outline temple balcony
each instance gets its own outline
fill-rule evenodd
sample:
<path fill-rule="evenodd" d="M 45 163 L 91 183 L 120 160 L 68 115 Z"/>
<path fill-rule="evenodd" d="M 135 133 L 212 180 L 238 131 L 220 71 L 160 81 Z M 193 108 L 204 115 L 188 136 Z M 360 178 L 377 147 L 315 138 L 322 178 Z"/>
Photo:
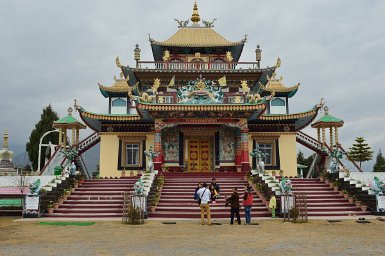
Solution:
<path fill-rule="evenodd" d="M 226 93 L 223 98 L 223 100 L 218 104 L 240 104 L 249 103 L 249 99 L 248 99 L 246 94 L 240 93 Z M 157 94 L 155 98 L 155 102 L 159 104 L 179 104 L 184 103 L 177 97 L 176 93 L 164 93 L 162 94 Z M 205 100 L 205 99 L 209 99 L 210 95 L 199 95 L 203 104 L 204 104 Z M 192 97 L 198 97 L 198 95 L 194 96 Z"/>
<path fill-rule="evenodd" d="M 150 69 L 173 70 L 235 70 L 239 69 L 248 70 L 256 70 L 260 69 L 259 62 L 167 62 L 145 61 L 137 61 L 137 69 Z"/>

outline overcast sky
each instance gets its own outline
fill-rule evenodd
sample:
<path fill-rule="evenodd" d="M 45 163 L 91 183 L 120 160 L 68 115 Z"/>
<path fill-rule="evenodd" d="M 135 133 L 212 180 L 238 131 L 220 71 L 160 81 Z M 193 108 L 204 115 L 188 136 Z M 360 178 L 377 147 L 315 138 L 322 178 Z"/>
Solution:
<path fill-rule="evenodd" d="M 98 112 L 107 112 L 109 102 L 100 94 L 97 84 L 112 85 L 114 76 L 120 73 L 114 61 L 118 55 L 123 65 L 134 65 L 133 52 L 136 42 L 142 47 L 142 60 L 153 60 L 147 34 L 159 41 L 166 40 L 177 31 L 177 24 L 173 18 L 188 19 L 192 14 L 193 0 L 175 0 L 161 1 L 157 0 L 61 1 L 36 1 L 0 0 L 0 111 L 0 132 L 9 129 L 11 145 L 22 145 L 26 143 L 35 123 L 39 120 L 42 108 L 51 103 L 60 116 L 64 116 L 75 98 L 88 110 Z M 274 1 L 248 0 L 198 0 L 199 13 L 203 19 L 210 20 L 216 17 L 215 30 L 230 41 L 240 41 L 247 33 L 248 39 L 240 61 L 255 61 L 255 45 L 260 44 L 263 51 L 262 66 L 273 66 L 278 55 L 282 60 L 282 66 L 277 73 L 284 76 L 284 83 L 288 86 L 301 82 L 301 88 L 290 103 L 291 112 L 301 112 L 309 109 L 324 97 L 332 115 L 344 119 L 345 125 L 339 133 L 344 147 L 349 148 L 356 136 L 363 136 L 377 153 L 379 149 L 385 147 L 385 120 L 383 102 L 385 94 L 385 74 L 384 70 L 385 50 L 385 0 L 317 0 Z M 315 135 L 314 131 L 307 129 L 310 134 Z"/>

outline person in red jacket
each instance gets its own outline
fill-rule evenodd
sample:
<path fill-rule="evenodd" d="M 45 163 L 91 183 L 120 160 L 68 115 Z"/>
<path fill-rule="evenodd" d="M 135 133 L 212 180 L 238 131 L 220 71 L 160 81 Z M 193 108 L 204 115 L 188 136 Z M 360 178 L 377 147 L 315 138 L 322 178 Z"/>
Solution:
<path fill-rule="evenodd" d="M 245 212 L 245 225 L 250 225 L 251 219 L 251 209 L 253 202 L 253 195 L 249 186 L 250 185 L 245 185 L 244 190 L 243 200 L 243 204 Z"/>

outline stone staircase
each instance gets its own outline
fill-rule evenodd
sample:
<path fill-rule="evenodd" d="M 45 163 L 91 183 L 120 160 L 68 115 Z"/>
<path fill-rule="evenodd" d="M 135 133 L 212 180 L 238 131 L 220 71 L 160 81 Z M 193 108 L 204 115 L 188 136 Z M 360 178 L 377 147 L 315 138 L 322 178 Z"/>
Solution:
<path fill-rule="evenodd" d="M 161 193 L 161 197 L 154 213 L 149 213 L 149 218 L 157 218 L 196 219 L 200 219 L 200 209 L 193 197 L 194 197 L 194 191 L 198 183 L 201 182 L 211 183 L 211 179 L 215 177 L 221 189 L 221 198 L 216 200 L 217 204 L 210 204 L 211 216 L 213 220 L 217 219 L 230 218 L 230 207 L 225 207 L 225 196 L 230 196 L 232 192 L 232 187 L 237 187 L 240 198 L 242 201 L 243 192 L 243 188 L 246 183 L 243 179 L 245 173 L 164 173 L 165 181 Z M 254 203 L 252 207 L 252 218 L 261 217 L 267 217 L 271 216 L 268 211 L 265 205 L 263 205 L 261 199 L 254 193 Z M 240 210 L 242 221 L 244 221 L 244 212 L 243 207 Z"/>
<path fill-rule="evenodd" d="M 338 191 L 334 191 L 329 185 L 324 182 L 322 182 L 318 179 L 301 179 L 291 178 L 293 189 L 293 193 L 299 192 L 303 192 L 307 198 L 308 214 L 309 217 L 319 216 L 317 217 L 328 216 L 344 216 L 365 215 L 370 214 L 367 212 L 362 212 L 360 208 L 355 206 L 354 204 L 350 204 L 347 199 L 340 195 Z"/>
<path fill-rule="evenodd" d="M 122 217 L 123 199 L 123 192 L 132 192 L 134 183 L 138 180 L 138 177 L 134 177 L 129 177 L 117 179 L 104 179 L 86 180 L 73 192 L 71 194 L 52 214 L 45 214 L 44 217 L 78 218 L 95 218 L 118 217 Z"/>

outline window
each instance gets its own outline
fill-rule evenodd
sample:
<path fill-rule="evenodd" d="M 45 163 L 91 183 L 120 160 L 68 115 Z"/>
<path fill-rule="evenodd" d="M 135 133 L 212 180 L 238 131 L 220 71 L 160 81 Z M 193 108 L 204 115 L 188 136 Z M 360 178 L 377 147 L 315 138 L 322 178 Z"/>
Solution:
<path fill-rule="evenodd" d="M 139 144 L 127 144 L 126 147 L 126 165 L 139 165 Z"/>
<path fill-rule="evenodd" d="M 112 107 L 126 107 L 126 101 L 124 99 L 118 98 L 112 101 Z"/>
<path fill-rule="evenodd" d="M 271 106 L 285 106 L 285 100 L 284 100 L 280 98 L 274 98 L 271 102 Z"/>
<path fill-rule="evenodd" d="M 262 153 L 264 154 L 263 158 L 265 166 L 266 165 L 272 165 L 273 163 L 272 158 L 273 160 L 273 149 L 272 144 L 259 144 L 259 148 Z"/>

